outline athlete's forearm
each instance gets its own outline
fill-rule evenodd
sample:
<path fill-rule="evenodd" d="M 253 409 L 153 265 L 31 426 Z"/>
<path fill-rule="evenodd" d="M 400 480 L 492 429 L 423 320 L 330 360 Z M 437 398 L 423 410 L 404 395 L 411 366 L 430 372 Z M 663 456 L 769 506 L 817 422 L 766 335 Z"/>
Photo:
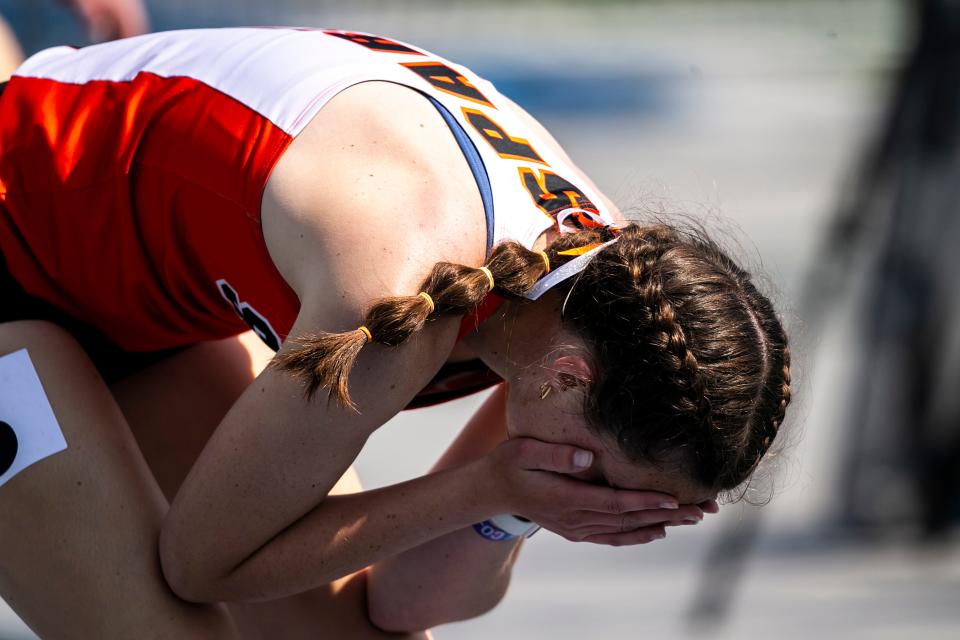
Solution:
<path fill-rule="evenodd" d="M 520 538 L 509 541 L 491 541 L 479 535 L 471 526 L 442 536 L 403 553 L 383 560 L 371 568 L 368 574 L 368 607 L 372 621 L 381 628 L 392 631 L 411 631 L 430 628 L 437 625 L 478 616 L 492 609 L 503 597 L 509 584 L 511 569 L 521 545 Z"/>
<path fill-rule="evenodd" d="M 377 626 L 390 631 L 415 631 L 458 620 L 472 618 L 492 609 L 503 597 L 509 585 L 511 570 L 522 544 L 518 539 L 510 541 L 492 541 L 481 536 L 471 525 L 493 515 L 488 513 L 468 525 L 376 563 L 368 573 L 367 591 L 370 617 Z M 434 466 L 432 473 L 464 466 L 473 466 L 485 472 L 480 461 L 507 438 L 505 419 L 506 385 L 500 385 L 479 408 L 460 434 Z M 486 479 L 481 476 L 476 482 L 483 484 Z"/>
<path fill-rule="evenodd" d="M 329 497 L 304 517 L 291 525 L 242 562 L 220 581 L 210 599 L 235 601 L 271 599 L 309 590 L 436 538 L 488 517 L 499 506 L 495 497 L 484 493 L 482 464 L 477 462 L 380 489 L 355 494 Z"/>
<path fill-rule="evenodd" d="M 426 543 L 399 555 L 387 559 L 372 567 L 368 575 L 368 599 L 371 619 L 382 628 L 400 630 L 428 628 L 442 623 L 474 617 L 491 609 L 501 600 L 508 586 L 512 565 L 520 546 L 518 541 L 491 541 L 481 536 L 470 526 Z M 502 384 L 488 398 L 471 419 L 459 436 L 434 466 L 434 471 L 466 464 L 490 452 L 506 438 L 505 411 L 506 388 Z"/>

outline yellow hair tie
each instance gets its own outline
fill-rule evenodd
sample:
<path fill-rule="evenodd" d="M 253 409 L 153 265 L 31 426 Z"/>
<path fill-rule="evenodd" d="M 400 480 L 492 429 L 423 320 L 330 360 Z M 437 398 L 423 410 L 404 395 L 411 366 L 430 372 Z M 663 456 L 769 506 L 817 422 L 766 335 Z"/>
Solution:
<path fill-rule="evenodd" d="M 430 310 L 429 312 L 431 313 L 435 310 L 435 306 L 434 302 L 432 298 L 428 293 L 424 292 L 419 292 L 418 296 L 424 299 L 428 303 Z"/>
<path fill-rule="evenodd" d="M 605 243 L 598 242 L 583 246 L 570 249 L 563 251 L 558 252 L 558 255 L 573 256 L 577 256 L 582 255 L 587 252 L 600 246 Z"/>
<path fill-rule="evenodd" d="M 361 326 L 356 329 L 360 331 L 366 336 L 367 342 L 371 342 L 373 341 L 373 337 L 369 329 L 365 326 Z"/>
<path fill-rule="evenodd" d="M 544 251 L 541 250 L 537 252 L 542 258 L 544 263 L 545 269 L 545 274 L 548 274 L 550 271 L 550 264 L 548 254 Z"/>
<path fill-rule="evenodd" d="M 478 269 L 485 274 L 489 282 L 489 287 L 491 290 L 495 287 L 494 281 L 494 277 L 491 271 L 485 266 L 482 266 Z"/>

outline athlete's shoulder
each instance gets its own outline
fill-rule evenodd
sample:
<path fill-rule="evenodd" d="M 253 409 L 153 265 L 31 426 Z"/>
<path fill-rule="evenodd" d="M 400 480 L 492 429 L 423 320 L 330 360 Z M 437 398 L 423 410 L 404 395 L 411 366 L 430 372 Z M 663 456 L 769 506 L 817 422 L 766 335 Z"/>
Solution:
<path fill-rule="evenodd" d="M 342 91 L 318 113 L 280 159 L 265 189 L 262 212 L 265 240 L 277 267 L 302 299 L 318 288 L 337 289 L 352 278 L 360 300 L 368 301 L 385 295 L 404 294 L 438 261 L 481 264 L 484 256 L 486 230 L 482 204 L 474 178 L 457 144 L 436 108 L 421 94 L 409 88 L 386 82 L 366 82 Z"/>

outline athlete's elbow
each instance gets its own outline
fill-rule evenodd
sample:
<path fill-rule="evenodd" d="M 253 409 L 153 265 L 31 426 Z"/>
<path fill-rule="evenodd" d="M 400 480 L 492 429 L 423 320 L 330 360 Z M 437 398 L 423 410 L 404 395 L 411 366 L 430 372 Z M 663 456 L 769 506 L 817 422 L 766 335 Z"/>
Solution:
<path fill-rule="evenodd" d="M 425 631 L 435 625 L 428 618 L 418 614 L 415 607 L 409 601 L 385 602 L 381 599 L 376 600 L 368 599 L 367 615 L 372 625 L 382 631 L 389 633 L 415 633 Z"/>
<path fill-rule="evenodd" d="M 184 538 L 165 526 L 161 531 L 159 541 L 159 557 L 162 574 L 172 593 L 184 601 L 196 603 L 211 603 L 226 600 L 223 596 L 222 577 L 203 561 L 202 554 L 198 554 L 196 549 L 185 543 Z"/>

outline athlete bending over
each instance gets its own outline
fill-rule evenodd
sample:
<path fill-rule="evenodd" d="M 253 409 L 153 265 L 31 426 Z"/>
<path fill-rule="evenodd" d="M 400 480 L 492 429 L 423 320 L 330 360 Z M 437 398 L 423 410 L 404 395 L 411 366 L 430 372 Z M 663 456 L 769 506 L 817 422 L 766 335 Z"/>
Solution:
<path fill-rule="evenodd" d="M 154 34 L 81 49 L 57 48 L 39 52 L 18 69 L 0 97 L 0 244 L 6 264 L 0 321 L 0 437 L 8 463 L 0 471 L 0 594 L 43 638 L 278 637 L 377 637 L 384 630 L 414 633 L 490 610 L 503 596 L 521 543 L 539 524 L 571 540 L 614 545 L 641 544 L 664 536 L 666 526 L 698 522 L 719 493 L 741 486 L 771 445 L 789 402 L 789 357 L 781 322 L 746 274 L 703 235 L 658 224 L 628 224 L 535 121 L 469 70 L 401 42 L 357 33 L 290 29 L 223 29 Z M 484 388 L 503 380 L 429 475 L 375 491 L 360 492 L 350 466 L 371 433 L 400 411 Z M 267 354 L 239 334 L 249 327 L 278 355 L 254 378 Z"/>

